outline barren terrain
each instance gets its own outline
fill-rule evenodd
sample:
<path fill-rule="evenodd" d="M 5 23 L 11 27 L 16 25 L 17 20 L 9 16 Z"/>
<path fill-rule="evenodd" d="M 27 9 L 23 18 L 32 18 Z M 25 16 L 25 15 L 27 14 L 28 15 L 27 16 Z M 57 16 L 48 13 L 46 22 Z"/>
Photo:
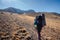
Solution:
<path fill-rule="evenodd" d="M 5 12 L 0 12 L 0 40 L 38 40 L 37 31 L 34 27 L 34 23 L 33 25 L 34 21 L 36 15 L 37 16 L 36 14 L 35 16 L 31 14 L 30 15 L 22 14 L 13 13 Z M 43 28 L 41 32 L 41 39 L 44 40 L 60 40 L 60 16 L 54 15 L 55 14 L 50 14 L 46 13 L 45 16 L 46 14 L 46 24 L 48 24 L 44 27 Z"/>

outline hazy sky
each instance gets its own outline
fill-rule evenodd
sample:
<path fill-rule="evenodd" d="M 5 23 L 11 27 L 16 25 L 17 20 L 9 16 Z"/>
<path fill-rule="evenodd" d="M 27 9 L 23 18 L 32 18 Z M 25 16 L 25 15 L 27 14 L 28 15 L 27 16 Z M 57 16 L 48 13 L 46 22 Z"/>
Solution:
<path fill-rule="evenodd" d="M 60 13 L 60 0 L 0 0 L 0 9 L 3 9 L 9 7 L 13 7 L 24 10 L 32 9 L 36 11 L 43 12 L 56 12 Z"/>

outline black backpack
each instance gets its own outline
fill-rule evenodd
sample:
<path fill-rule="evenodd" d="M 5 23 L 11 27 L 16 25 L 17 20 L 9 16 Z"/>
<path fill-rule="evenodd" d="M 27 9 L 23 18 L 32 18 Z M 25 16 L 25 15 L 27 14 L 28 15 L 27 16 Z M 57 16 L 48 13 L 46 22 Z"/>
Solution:
<path fill-rule="evenodd" d="M 34 25 L 38 25 L 39 24 L 39 20 L 37 20 L 41 18 L 40 17 L 42 17 L 42 22 L 41 22 L 43 27 L 44 26 L 46 25 L 45 16 L 43 13 L 42 16 L 41 15 L 37 16 L 36 17 L 34 21 Z"/>

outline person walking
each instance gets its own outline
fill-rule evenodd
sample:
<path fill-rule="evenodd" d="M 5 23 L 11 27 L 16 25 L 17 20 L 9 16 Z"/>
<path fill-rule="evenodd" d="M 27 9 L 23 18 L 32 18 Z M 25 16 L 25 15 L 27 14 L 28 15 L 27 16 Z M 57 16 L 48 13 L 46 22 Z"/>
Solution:
<path fill-rule="evenodd" d="M 39 40 L 41 40 L 41 34 L 40 33 L 42 29 L 44 26 L 45 25 L 46 25 L 44 21 L 45 21 L 45 17 L 43 13 L 42 15 L 36 16 L 34 24 L 36 29 L 37 29 L 38 37 Z"/>

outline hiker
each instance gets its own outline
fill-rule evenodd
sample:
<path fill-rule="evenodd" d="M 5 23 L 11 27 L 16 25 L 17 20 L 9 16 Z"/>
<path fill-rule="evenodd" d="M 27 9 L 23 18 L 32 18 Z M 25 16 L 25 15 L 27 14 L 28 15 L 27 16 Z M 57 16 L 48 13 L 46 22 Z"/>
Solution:
<path fill-rule="evenodd" d="M 40 15 L 35 17 L 37 18 L 33 21 L 35 21 L 34 24 L 36 29 L 40 32 L 41 29 L 43 25 L 42 22 L 42 16 Z"/>
<path fill-rule="evenodd" d="M 36 16 L 35 21 L 34 19 L 34 24 L 35 28 L 38 28 L 36 29 L 40 31 L 42 27 L 46 25 L 45 16 L 43 13 L 42 15 Z"/>
<path fill-rule="evenodd" d="M 38 34 L 38 39 L 41 40 L 41 38 L 39 37 L 41 37 L 40 33 L 42 29 L 42 27 L 46 25 L 45 19 L 45 15 L 43 14 L 35 17 L 37 18 L 34 20 L 35 29 L 36 27 Z"/>

